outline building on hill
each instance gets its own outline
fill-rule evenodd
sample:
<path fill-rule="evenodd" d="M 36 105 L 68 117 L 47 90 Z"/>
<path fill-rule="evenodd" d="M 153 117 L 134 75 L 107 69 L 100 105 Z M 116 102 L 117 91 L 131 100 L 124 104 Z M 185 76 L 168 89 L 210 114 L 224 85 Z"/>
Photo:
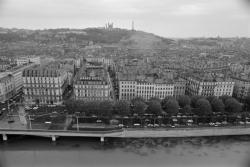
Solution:
<path fill-rule="evenodd" d="M 67 73 L 62 67 L 60 63 L 50 63 L 49 65 L 43 66 L 37 65 L 28 69 L 26 69 L 23 71 L 24 93 L 24 95 L 25 103 L 29 105 L 36 104 L 40 105 L 49 104 L 53 104 L 58 105 L 62 104 L 65 91 L 68 85 L 68 78 Z"/>
<path fill-rule="evenodd" d="M 40 57 L 36 56 L 32 56 L 34 55 L 30 56 L 27 56 L 19 57 L 16 59 L 16 63 L 18 66 L 31 63 L 40 64 L 41 64 L 41 62 Z"/>

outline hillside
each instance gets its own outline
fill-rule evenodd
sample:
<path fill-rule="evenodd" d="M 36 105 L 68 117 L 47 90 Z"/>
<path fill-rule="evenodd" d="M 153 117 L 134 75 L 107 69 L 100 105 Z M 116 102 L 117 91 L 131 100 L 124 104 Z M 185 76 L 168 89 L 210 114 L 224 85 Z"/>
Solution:
<path fill-rule="evenodd" d="M 89 45 L 91 41 L 95 44 L 106 46 L 115 46 L 123 48 L 127 48 L 143 55 L 150 53 L 147 55 L 153 55 L 158 50 L 168 50 L 169 54 L 181 55 L 198 54 L 201 52 L 219 53 L 228 54 L 239 55 L 249 60 L 250 48 L 250 38 L 200 38 L 178 39 L 174 39 L 164 38 L 150 33 L 139 31 L 134 31 L 116 28 L 110 29 L 98 28 L 76 29 L 53 29 L 37 30 L 15 29 L 10 29 L 0 28 L 0 56 L 3 55 L 11 57 L 19 55 L 26 55 L 30 54 L 41 55 L 46 55 L 54 57 L 72 57 L 84 54 L 84 48 Z"/>

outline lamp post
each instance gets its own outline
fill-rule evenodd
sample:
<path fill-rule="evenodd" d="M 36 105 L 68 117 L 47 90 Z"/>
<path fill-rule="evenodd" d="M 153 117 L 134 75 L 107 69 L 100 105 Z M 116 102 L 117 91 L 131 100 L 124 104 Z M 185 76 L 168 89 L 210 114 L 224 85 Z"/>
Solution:
<path fill-rule="evenodd" d="M 77 131 L 79 131 L 79 127 L 78 116 L 76 116 L 77 124 Z"/>
<path fill-rule="evenodd" d="M 30 115 L 28 115 L 29 121 L 29 126 L 31 130 L 32 128 L 32 127 Z"/>

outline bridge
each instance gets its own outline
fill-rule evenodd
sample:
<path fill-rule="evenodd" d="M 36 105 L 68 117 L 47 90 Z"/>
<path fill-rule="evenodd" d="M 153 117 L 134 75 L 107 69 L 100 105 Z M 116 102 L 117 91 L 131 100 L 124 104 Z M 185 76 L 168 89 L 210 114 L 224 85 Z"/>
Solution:
<path fill-rule="evenodd" d="M 221 136 L 244 135 L 250 135 L 250 127 L 244 126 L 232 126 L 228 127 L 203 127 L 181 128 L 173 128 L 145 129 L 135 129 L 137 128 L 120 129 L 96 131 L 81 131 L 59 130 L 24 130 L 4 129 L 0 129 L 0 133 L 3 137 L 3 141 L 7 141 L 7 135 L 28 135 L 32 136 L 51 137 L 52 141 L 56 141 L 56 138 L 65 136 L 78 137 L 96 137 L 100 138 L 101 142 L 104 142 L 104 137 L 113 138 L 147 138 L 170 137 L 192 137 L 215 136 Z"/>

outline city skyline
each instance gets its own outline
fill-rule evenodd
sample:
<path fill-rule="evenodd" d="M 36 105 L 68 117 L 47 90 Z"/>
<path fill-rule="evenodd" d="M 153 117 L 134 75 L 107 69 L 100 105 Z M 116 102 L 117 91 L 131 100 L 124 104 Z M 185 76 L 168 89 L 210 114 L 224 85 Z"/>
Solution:
<path fill-rule="evenodd" d="M 21 4 L 14 0 L 0 0 L 0 27 L 11 28 L 39 29 L 60 28 L 78 28 L 99 27 L 103 26 L 108 22 L 113 22 L 115 27 L 131 29 L 133 20 L 135 29 L 153 33 L 165 37 L 213 37 L 217 36 L 226 37 L 249 37 L 250 33 L 250 24 L 248 23 L 250 19 L 249 7 L 244 1 L 232 0 L 223 0 L 219 1 L 213 0 L 209 1 L 201 0 L 188 1 L 180 0 L 177 2 L 173 0 L 160 1 L 124 0 L 109 0 L 83 1 L 77 0 L 69 2 L 62 0 L 57 0 L 52 2 L 47 0 L 37 0 L 39 1 L 23 0 Z"/>

